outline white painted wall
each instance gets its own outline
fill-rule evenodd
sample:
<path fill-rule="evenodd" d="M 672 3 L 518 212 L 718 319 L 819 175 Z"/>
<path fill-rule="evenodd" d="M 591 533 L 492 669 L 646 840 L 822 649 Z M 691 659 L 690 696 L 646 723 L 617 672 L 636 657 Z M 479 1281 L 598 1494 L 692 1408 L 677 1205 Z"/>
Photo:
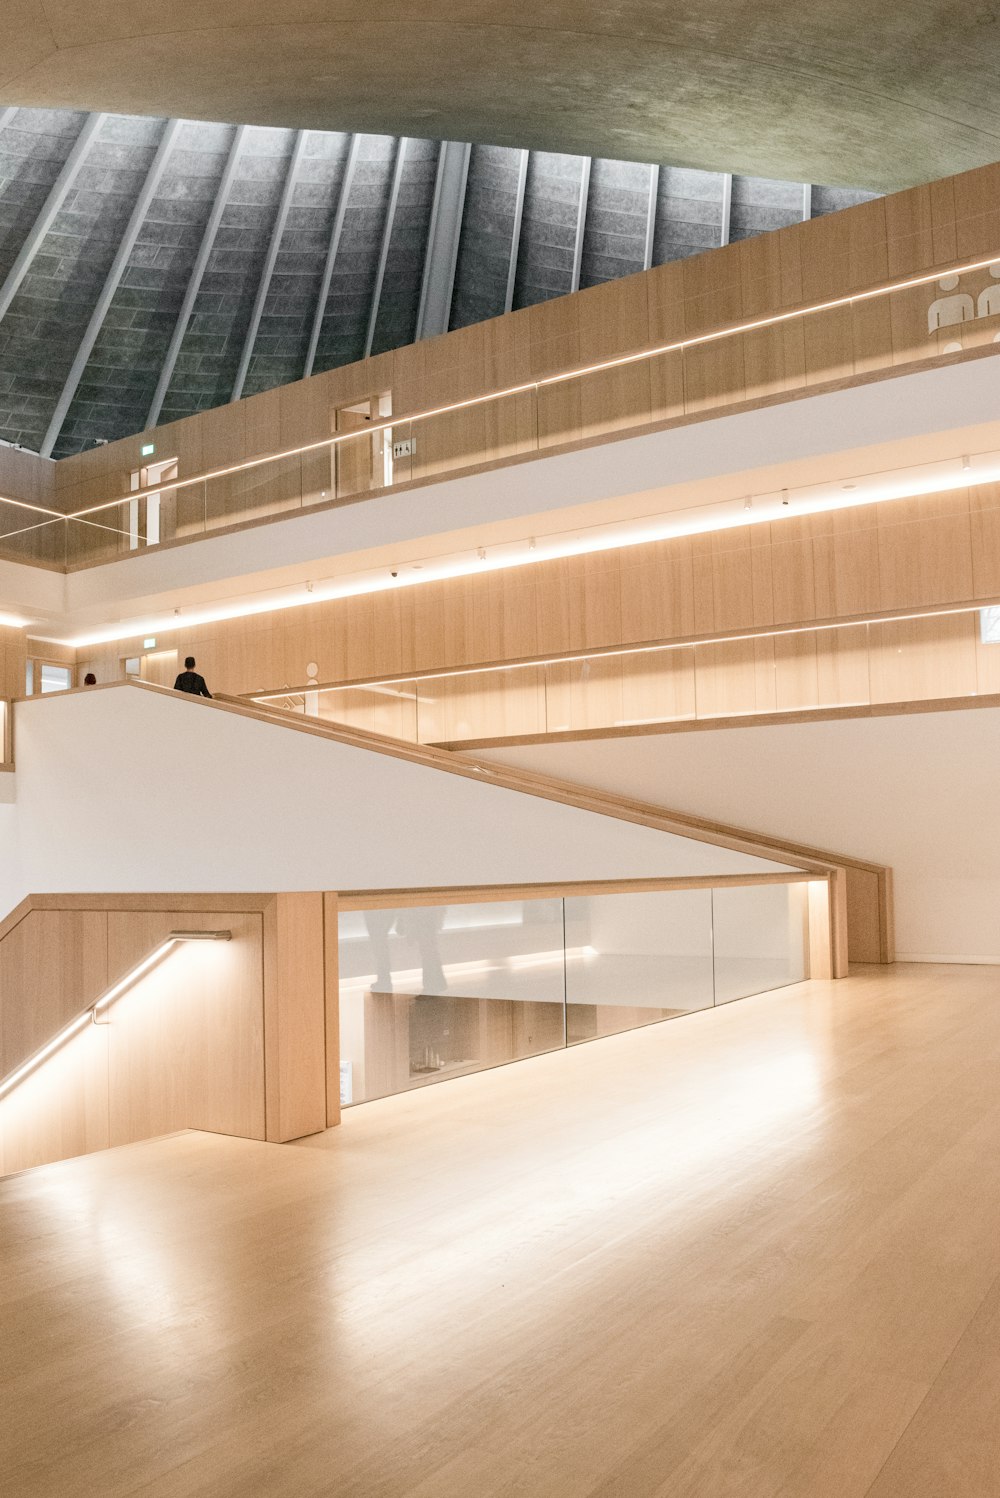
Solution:
<path fill-rule="evenodd" d="M 985 708 L 861 719 L 685 732 L 490 751 L 490 758 L 656 803 L 893 866 L 895 874 L 897 954 L 900 959 L 1000 962 L 1000 709 Z"/>
<path fill-rule="evenodd" d="M 195 699 L 124 684 L 109 690 L 60 694 L 16 704 L 17 824 L 22 879 L 30 892 L 341 889 L 553 881 L 768 871 L 782 865 L 634 825 L 253 719 Z"/>

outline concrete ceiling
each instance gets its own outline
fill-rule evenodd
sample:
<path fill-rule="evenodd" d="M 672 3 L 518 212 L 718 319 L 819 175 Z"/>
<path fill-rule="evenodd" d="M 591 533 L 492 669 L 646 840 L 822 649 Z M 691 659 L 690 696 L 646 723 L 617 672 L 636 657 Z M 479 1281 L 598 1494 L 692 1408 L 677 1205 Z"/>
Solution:
<path fill-rule="evenodd" d="M 877 8 L 864 0 L 729 0 L 389 0 L 376 11 L 356 0 L 4 0 L 0 103 L 450 138 L 889 190 L 1000 159 L 1000 132 L 995 109 L 1000 48 L 1000 17 L 992 5 L 911 0 Z"/>

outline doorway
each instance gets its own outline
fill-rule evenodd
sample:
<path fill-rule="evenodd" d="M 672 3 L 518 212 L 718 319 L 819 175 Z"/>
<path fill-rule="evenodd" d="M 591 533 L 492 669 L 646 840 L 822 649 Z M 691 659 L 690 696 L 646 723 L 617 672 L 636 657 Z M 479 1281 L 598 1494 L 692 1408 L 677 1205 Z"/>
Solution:
<path fill-rule="evenodd" d="M 154 491 L 128 500 L 125 533 L 126 549 L 134 551 L 143 546 L 153 546 L 176 534 L 176 490 L 172 488 L 157 490 L 156 486 L 178 478 L 178 460 L 174 457 L 149 464 L 130 473 L 130 490 L 134 491 L 150 489 Z"/>
<path fill-rule="evenodd" d="M 120 674 L 125 679 L 139 680 L 164 687 L 172 688 L 178 672 L 178 650 L 154 650 L 139 655 L 120 658 Z"/>
<path fill-rule="evenodd" d="M 392 485 L 393 479 L 392 428 L 373 430 L 369 443 L 361 439 L 336 446 L 336 492 L 338 496 L 346 496 Z M 333 430 L 337 433 L 355 432 L 383 421 L 392 414 L 392 391 L 388 391 L 336 409 L 333 414 Z"/>

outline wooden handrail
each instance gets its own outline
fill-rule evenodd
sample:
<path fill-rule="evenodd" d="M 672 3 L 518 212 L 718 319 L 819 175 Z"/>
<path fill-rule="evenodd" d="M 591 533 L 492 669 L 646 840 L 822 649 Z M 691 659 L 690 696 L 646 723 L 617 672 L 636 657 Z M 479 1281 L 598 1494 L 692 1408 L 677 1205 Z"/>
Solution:
<path fill-rule="evenodd" d="M 264 704 L 264 699 L 305 695 L 313 693 L 443 680 L 601 659 L 670 652 L 704 646 L 822 633 L 880 624 L 958 615 L 1000 606 L 1000 594 L 943 605 L 933 604 L 829 617 L 793 623 L 749 626 L 739 629 L 653 638 L 627 643 L 501 659 L 492 659 L 472 665 L 449 666 L 324 682 L 310 682 L 249 692 L 233 699 Z"/>
<path fill-rule="evenodd" d="M 443 749 L 411 743 L 370 732 L 323 723 L 277 709 L 268 709 L 222 693 L 210 700 L 179 693 L 168 693 L 172 700 L 193 709 L 234 714 L 285 729 L 410 762 L 554 802 L 786 865 L 781 871 L 840 883 L 846 874 L 874 875 L 877 882 L 878 920 L 882 961 L 892 961 L 891 912 L 891 869 L 883 865 L 680 812 L 631 798 L 524 770 L 472 759 Z M 137 680 L 77 689 L 90 692 L 127 690 L 150 692 L 163 697 L 164 689 Z M 56 701 L 73 693 L 60 693 L 52 699 Z"/>
<path fill-rule="evenodd" d="M 568 369 L 416 412 L 398 413 L 354 431 L 338 433 L 310 442 L 183 477 L 144 486 L 102 503 L 64 514 L 16 500 L 10 502 L 45 515 L 47 519 L 80 520 L 137 499 L 184 488 L 337 446 L 406 424 L 417 423 L 620 368 L 781 325 L 788 322 L 877 299 L 938 281 L 942 277 L 970 273 L 1000 261 L 1000 250 L 992 255 L 963 261 L 817 302 L 802 302 L 781 311 L 747 319 L 715 329 Z"/>

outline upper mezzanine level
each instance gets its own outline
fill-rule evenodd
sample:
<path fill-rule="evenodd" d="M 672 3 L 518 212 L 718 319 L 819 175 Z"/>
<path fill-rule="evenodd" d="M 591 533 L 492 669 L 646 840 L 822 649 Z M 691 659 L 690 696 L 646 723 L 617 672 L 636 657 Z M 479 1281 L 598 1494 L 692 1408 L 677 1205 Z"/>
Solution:
<path fill-rule="evenodd" d="M 985 168 L 534 306 L 209 411 L 51 465 L 24 453 L 4 452 L 3 552 L 46 567 L 74 570 L 308 510 L 313 512 L 562 452 L 704 419 L 715 412 L 749 409 L 918 367 L 989 353 L 1000 326 L 1000 288 L 990 269 L 1000 245 L 993 209 L 998 168 Z"/>

